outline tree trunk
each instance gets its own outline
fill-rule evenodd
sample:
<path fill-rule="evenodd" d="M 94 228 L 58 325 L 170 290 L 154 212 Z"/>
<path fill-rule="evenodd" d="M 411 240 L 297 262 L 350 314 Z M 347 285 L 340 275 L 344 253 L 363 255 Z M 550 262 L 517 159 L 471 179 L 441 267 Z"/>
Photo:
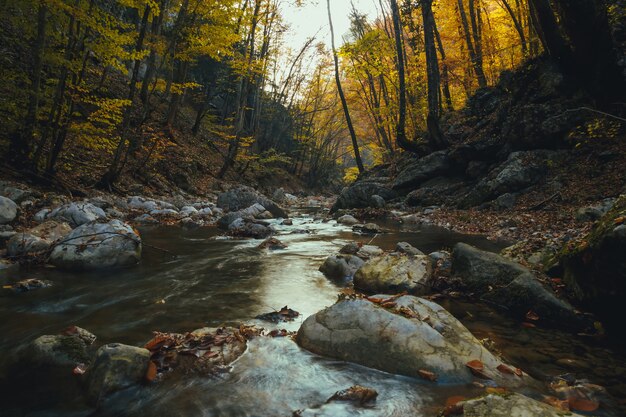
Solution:
<path fill-rule="evenodd" d="M 471 63 L 472 63 L 478 83 L 481 88 L 487 86 L 486 78 L 482 66 L 482 58 L 479 60 L 475 45 L 473 44 L 468 21 L 463 4 L 463 0 L 457 0 L 458 10 L 469 54 Z"/>
<path fill-rule="evenodd" d="M 110 188 L 117 180 L 123 167 L 120 164 L 124 149 L 126 146 L 126 138 L 130 125 L 133 107 L 133 101 L 135 96 L 141 59 L 135 59 L 127 98 L 130 103 L 124 114 L 120 135 L 120 139 L 118 145 L 114 154 L 114 158 L 107 171 L 100 179 L 98 185 L 102 187 Z M 149 17 L 151 8 L 148 3 L 145 8 L 141 24 L 141 29 L 135 47 L 135 51 L 138 55 L 142 51 Z"/>
<path fill-rule="evenodd" d="M 523 28 L 520 22 L 515 13 L 509 4 L 507 0 L 501 0 L 505 8 L 509 14 L 511 18 L 515 28 L 520 38 L 522 51 L 524 55 L 527 55 L 528 51 L 526 39 Z"/>
<path fill-rule="evenodd" d="M 550 0 L 528 0 L 532 7 L 533 16 L 536 21 L 535 28 L 537 31 L 544 48 L 560 67 L 562 71 L 566 72 L 570 71 L 572 61 L 571 52 L 560 32 L 556 18 L 550 4 Z"/>
<path fill-rule="evenodd" d="M 424 28 L 424 35 L 428 84 L 428 109 L 427 124 L 429 143 L 433 149 L 444 149 L 447 145 L 440 128 L 439 121 L 440 95 L 440 78 L 437 55 L 434 37 L 434 17 L 432 11 L 432 0 L 422 0 L 422 13 Z"/>
<path fill-rule="evenodd" d="M 406 134 L 406 91 L 405 78 L 404 49 L 402 43 L 402 30 L 398 5 L 396 0 L 391 0 L 390 5 L 391 3 L 393 25 L 396 51 L 396 59 L 399 83 L 399 100 L 398 117 L 396 127 L 396 142 L 398 146 L 407 151 L 412 152 L 418 152 L 419 148 L 416 144 L 408 140 Z"/>
<path fill-rule="evenodd" d="M 361 158 L 355 130 L 354 130 L 347 103 L 341 84 L 339 69 L 338 57 L 335 46 L 334 37 L 334 32 L 330 7 L 330 0 L 327 0 L 327 6 L 329 23 L 331 35 L 331 43 L 335 72 L 335 80 L 342 105 L 347 125 L 350 133 L 354 155 L 359 172 L 360 173 L 364 173 L 364 167 Z"/>
<path fill-rule="evenodd" d="M 9 152 L 12 162 L 19 166 L 23 167 L 23 163 L 27 161 L 31 150 L 34 137 L 34 133 L 37 126 L 37 118 L 39 107 L 39 96 L 41 84 L 43 64 L 43 55 L 45 44 L 47 9 L 44 1 L 40 0 L 38 7 L 37 26 L 37 35 L 32 48 L 33 69 L 30 92 L 27 111 L 22 132 L 12 137 Z"/>
<path fill-rule="evenodd" d="M 449 84 L 449 71 L 446 59 L 445 51 L 443 45 L 437 25 L 435 21 L 433 27 L 436 40 L 442 63 L 442 80 L 443 84 L 442 89 L 445 102 L 445 106 L 446 110 L 451 111 L 453 110 L 453 106 Z"/>

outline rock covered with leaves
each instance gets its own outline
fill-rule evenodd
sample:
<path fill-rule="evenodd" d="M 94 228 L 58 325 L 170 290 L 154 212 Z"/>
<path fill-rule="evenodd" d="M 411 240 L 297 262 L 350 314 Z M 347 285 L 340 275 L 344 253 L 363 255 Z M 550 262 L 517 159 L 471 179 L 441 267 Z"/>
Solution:
<path fill-rule="evenodd" d="M 432 273 L 432 267 L 430 259 L 427 255 L 410 255 L 398 253 L 390 253 L 380 256 L 376 256 L 369 260 L 355 272 L 353 281 L 355 288 L 371 293 L 399 293 L 405 291 L 417 295 L 424 295 L 430 292 L 430 281 Z"/>

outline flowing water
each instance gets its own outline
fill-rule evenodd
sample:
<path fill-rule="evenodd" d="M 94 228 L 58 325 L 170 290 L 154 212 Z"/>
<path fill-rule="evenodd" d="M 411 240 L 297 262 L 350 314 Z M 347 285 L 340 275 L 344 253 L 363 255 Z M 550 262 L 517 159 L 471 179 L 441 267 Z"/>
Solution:
<path fill-rule="evenodd" d="M 368 243 L 372 238 L 354 235 L 348 227 L 318 221 L 307 214 L 294 219 L 294 226 L 277 226 L 278 238 L 288 246 L 286 250 L 271 251 L 256 249 L 260 241 L 220 239 L 216 229 L 185 231 L 175 227 L 160 227 L 141 230 L 143 240 L 151 247 L 145 247 L 141 265 L 131 269 L 81 273 L 67 273 L 45 268 L 24 270 L 9 278 L 3 277 L 3 285 L 14 279 L 39 278 L 54 282 L 52 287 L 19 294 L 6 291 L 0 295 L 0 377 L 1 415 L 64 416 L 154 415 L 181 416 L 290 416 L 293 410 L 315 408 L 308 415 L 331 416 L 432 416 L 444 405 L 447 397 L 455 395 L 475 396 L 483 391 L 473 386 L 447 386 L 390 374 L 314 355 L 302 350 L 288 338 L 259 338 L 250 342 L 247 352 L 233 364 L 231 372 L 216 377 L 182 376 L 113 394 L 97 411 L 82 402 L 77 384 L 55 384 L 55 379 L 35 370 L 20 371 L 11 352 L 17 347 L 43 334 L 55 334 L 72 324 L 85 328 L 98 336 L 98 343 L 120 342 L 140 346 L 151 340 L 152 331 L 185 332 L 201 327 L 240 322 L 255 323 L 270 329 L 273 325 L 255 320 L 255 316 L 287 305 L 301 313 L 298 320 L 278 326 L 295 332 L 306 317 L 334 303 L 343 284 L 329 281 L 317 269 L 324 259 L 352 239 Z M 626 356 L 589 339 L 552 330 L 526 329 L 483 306 L 447 300 L 444 305 L 480 339 L 488 337 L 509 361 L 542 380 L 568 372 L 607 387 L 618 398 L 626 397 Z M 407 241 L 425 252 L 452 247 L 456 242 L 463 241 L 488 250 L 498 250 L 503 246 L 480 237 L 461 235 L 440 228 L 415 226 L 375 237 L 373 244 L 391 250 L 398 241 Z M 323 404 L 333 393 L 355 384 L 371 387 L 379 392 L 377 404 L 369 408 L 355 408 L 347 404 Z M 624 411 L 618 400 L 608 399 L 596 415 L 617 416 Z"/>

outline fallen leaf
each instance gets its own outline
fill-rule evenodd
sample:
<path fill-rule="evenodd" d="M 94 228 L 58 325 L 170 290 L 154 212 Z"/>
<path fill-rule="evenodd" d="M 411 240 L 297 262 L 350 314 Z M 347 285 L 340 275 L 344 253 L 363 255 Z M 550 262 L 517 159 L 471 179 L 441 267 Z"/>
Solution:
<path fill-rule="evenodd" d="M 521 325 L 524 328 L 536 328 L 536 325 L 532 323 L 526 322 L 522 322 Z"/>
<path fill-rule="evenodd" d="M 614 222 L 615 225 L 619 225 L 623 224 L 626 220 L 626 216 L 620 216 L 615 219 Z"/>
<path fill-rule="evenodd" d="M 515 373 L 514 370 L 507 366 L 503 364 L 501 364 L 497 366 L 497 370 L 503 373 L 512 375 Z"/>
<path fill-rule="evenodd" d="M 151 382 L 155 380 L 157 375 L 157 368 L 156 364 L 152 361 L 150 361 L 148 367 L 145 377 L 146 381 Z"/>
<path fill-rule="evenodd" d="M 533 321 L 538 321 L 539 319 L 539 317 L 534 311 L 530 310 L 526 313 L 526 319 Z"/>
<path fill-rule="evenodd" d="M 515 368 L 514 372 L 518 377 L 522 377 L 523 375 L 523 371 L 519 368 Z"/>
<path fill-rule="evenodd" d="M 419 370 L 418 371 L 418 375 L 423 379 L 435 382 L 437 378 L 437 375 L 433 372 L 421 369 Z"/>
<path fill-rule="evenodd" d="M 86 373 L 87 367 L 84 363 L 80 363 L 73 369 L 72 373 L 75 375 L 82 375 Z"/>
<path fill-rule="evenodd" d="M 488 387 L 487 386 L 486 391 L 488 394 L 503 394 L 507 393 L 507 392 L 506 388 L 502 387 Z"/>
<path fill-rule="evenodd" d="M 443 416 L 463 415 L 463 402 L 466 398 L 462 396 L 454 396 L 450 397 L 446 400 L 446 406 L 443 411 Z"/>
<path fill-rule="evenodd" d="M 466 365 L 470 370 L 473 375 L 482 379 L 490 379 L 490 377 L 486 375 L 483 371 L 484 367 L 484 364 L 479 360 L 473 360 L 466 363 Z"/>
<path fill-rule="evenodd" d="M 599 406 L 599 402 L 596 401 L 578 397 L 569 398 L 569 407 L 573 410 L 580 411 L 589 412 L 597 410 Z"/>
<path fill-rule="evenodd" d="M 562 400 L 556 397 L 552 396 L 544 396 L 543 398 L 543 402 L 548 404 L 554 407 L 564 411 L 570 411 L 569 401 L 567 400 Z"/>

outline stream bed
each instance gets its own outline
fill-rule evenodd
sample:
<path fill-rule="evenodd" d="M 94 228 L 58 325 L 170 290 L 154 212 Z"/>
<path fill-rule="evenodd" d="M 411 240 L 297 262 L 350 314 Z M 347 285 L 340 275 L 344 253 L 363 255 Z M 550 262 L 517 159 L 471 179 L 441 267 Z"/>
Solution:
<path fill-rule="evenodd" d="M 22 269 L 13 276 L 2 278 L 2 284 L 18 279 L 37 278 L 53 281 L 53 286 L 25 293 L 1 292 L 0 300 L 0 390 L 3 416 L 133 416 L 156 415 L 179 416 L 290 416 L 294 410 L 323 406 L 309 415 L 330 416 L 433 416 L 443 407 L 448 397 L 459 395 L 471 397 L 484 391 L 474 386 L 444 385 L 385 373 L 360 366 L 317 356 L 302 350 L 289 338 L 260 338 L 249 342 L 247 352 L 233 364 L 231 372 L 216 377 L 182 376 L 116 393 L 96 410 L 85 404 L 75 386 L 57 387 L 52 381 L 31 372 L 18 373 L 7 365 L 16 359 L 11 353 L 17 347 L 43 334 L 55 334 L 73 324 L 97 334 L 99 344 L 118 342 L 142 347 L 152 336 L 152 331 L 184 333 L 202 327 L 242 322 L 273 328 L 273 324 L 255 320 L 255 316 L 288 306 L 302 313 L 293 323 L 281 323 L 278 327 L 296 331 L 305 318 L 335 302 L 343 284 L 327 280 L 318 270 L 324 259 L 353 239 L 368 244 L 372 238 L 353 234 L 350 228 L 332 222 L 324 223 L 307 214 L 294 219 L 294 226 L 277 225 L 279 240 L 288 245 L 287 249 L 272 251 L 257 249 L 258 240 L 231 240 L 218 237 L 218 230 L 210 227 L 187 232 L 178 227 L 157 227 L 140 229 L 145 246 L 141 264 L 134 268 L 84 273 L 67 273 L 50 268 Z M 594 415 L 607 416 L 626 415 L 626 372 L 626 355 L 597 340 L 554 330 L 527 329 L 479 304 L 445 299 L 441 304 L 463 322 L 478 339 L 489 338 L 508 361 L 541 380 L 567 373 L 607 388 L 612 395 Z M 451 247 L 461 241 L 495 252 L 505 246 L 481 237 L 462 235 L 434 227 L 396 227 L 393 232 L 376 236 L 371 243 L 387 250 L 394 248 L 397 242 L 406 241 L 426 253 Z M 371 387 L 379 392 L 375 407 L 355 408 L 347 404 L 335 403 L 322 406 L 333 393 L 356 384 Z"/>

